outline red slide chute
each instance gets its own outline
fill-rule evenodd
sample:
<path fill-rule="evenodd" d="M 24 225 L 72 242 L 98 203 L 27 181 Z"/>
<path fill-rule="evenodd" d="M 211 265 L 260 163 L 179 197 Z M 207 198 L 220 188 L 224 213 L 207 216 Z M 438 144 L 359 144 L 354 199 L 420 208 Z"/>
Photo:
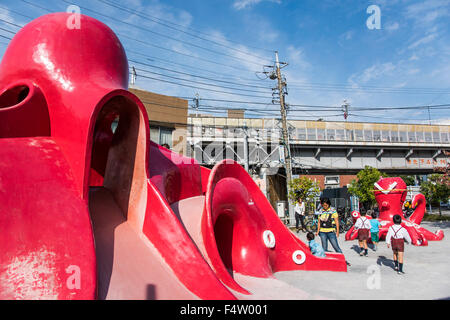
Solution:
<path fill-rule="evenodd" d="M 43 16 L 31 22 L 18 32 L 6 49 L 0 68 L 0 299 L 234 299 L 254 294 L 253 289 L 237 281 L 235 275 L 240 274 L 256 278 L 273 278 L 274 272 L 286 270 L 320 270 L 347 271 L 343 254 L 330 254 L 325 258 L 318 258 L 310 254 L 308 247 L 283 225 L 265 197 L 242 167 L 234 162 L 221 162 L 211 170 L 202 167 L 192 159 L 181 156 L 151 142 L 149 136 L 148 116 L 142 102 L 128 90 L 128 66 L 126 54 L 119 40 L 110 28 L 91 17 L 80 15 L 80 28 L 69 28 L 67 22 L 72 14 L 56 13 Z M 112 123 L 119 123 L 113 132 Z"/>

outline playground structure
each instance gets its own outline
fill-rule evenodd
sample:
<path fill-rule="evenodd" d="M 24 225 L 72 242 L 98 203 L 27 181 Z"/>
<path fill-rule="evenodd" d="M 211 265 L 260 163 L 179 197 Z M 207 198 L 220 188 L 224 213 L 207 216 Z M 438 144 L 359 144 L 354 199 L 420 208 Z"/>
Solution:
<path fill-rule="evenodd" d="M 425 197 L 421 194 L 416 194 L 412 200 L 411 204 L 415 211 L 406 219 L 402 210 L 402 205 L 405 201 L 407 192 L 406 183 L 399 177 L 382 178 L 374 184 L 374 189 L 375 197 L 380 211 L 379 218 L 381 225 L 379 233 L 380 240 L 384 240 L 390 226 L 393 225 L 393 215 L 399 215 L 402 219 L 402 225 L 408 232 L 411 238 L 413 245 L 420 246 L 427 246 L 429 241 L 438 241 L 443 239 L 444 235 L 443 231 L 439 230 L 434 233 L 420 226 L 422 220 L 426 209 L 426 202 Z M 354 240 L 358 237 L 353 225 L 345 236 L 345 240 Z M 360 216 L 359 212 L 353 210 L 352 215 L 354 222 Z M 367 216 L 368 220 L 373 217 Z"/>
<path fill-rule="evenodd" d="M 43 16 L 31 22 L 18 32 L 8 46 L 0 67 L 0 299 L 224 299 L 251 298 L 255 291 L 239 281 L 239 275 L 263 279 L 275 279 L 274 274 L 279 271 L 300 270 L 347 271 L 343 254 L 327 253 L 326 259 L 312 256 L 308 247 L 286 228 L 262 193 L 244 169 L 234 161 L 225 160 L 210 170 L 199 165 L 195 160 L 181 156 L 150 141 L 147 113 L 141 101 L 127 90 L 129 73 L 125 49 L 111 29 L 99 21 L 80 14 L 80 28 L 68 28 L 67 21 L 72 15 L 65 13 L 56 13 Z M 114 132 L 112 122 L 119 122 Z"/>

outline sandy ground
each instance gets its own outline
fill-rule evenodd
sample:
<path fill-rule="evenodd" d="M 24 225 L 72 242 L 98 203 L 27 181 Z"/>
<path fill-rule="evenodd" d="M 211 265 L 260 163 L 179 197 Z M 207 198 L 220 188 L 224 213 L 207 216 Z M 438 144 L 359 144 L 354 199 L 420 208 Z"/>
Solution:
<path fill-rule="evenodd" d="M 276 273 L 275 277 L 291 287 L 297 288 L 308 295 L 299 295 L 297 299 L 314 299 L 318 298 L 348 300 L 357 299 L 361 300 L 370 299 L 408 300 L 423 299 L 427 300 L 436 299 L 450 299 L 450 222 L 422 222 L 422 226 L 432 231 L 443 229 L 445 237 L 442 241 L 430 241 L 427 247 L 418 247 L 406 244 L 405 250 L 404 275 L 399 275 L 393 270 L 394 265 L 392 255 L 392 250 L 388 249 L 385 242 L 380 243 L 376 252 L 369 245 L 369 257 L 359 257 L 358 241 L 345 241 L 344 235 L 339 235 L 339 244 L 346 258 L 351 263 L 347 273 L 323 271 L 293 271 Z M 306 241 L 306 234 L 300 232 L 299 236 L 301 240 Z"/>

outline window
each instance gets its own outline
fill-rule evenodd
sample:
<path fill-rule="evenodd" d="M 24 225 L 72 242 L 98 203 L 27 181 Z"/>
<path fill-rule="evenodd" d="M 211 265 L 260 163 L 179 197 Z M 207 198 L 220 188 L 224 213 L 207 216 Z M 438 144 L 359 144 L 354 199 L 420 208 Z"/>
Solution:
<path fill-rule="evenodd" d="M 336 140 L 343 141 L 345 140 L 345 130 L 341 129 L 343 130 L 336 130 Z"/>
<path fill-rule="evenodd" d="M 424 142 L 424 132 L 420 131 L 417 131 L 416 134 L 416 141 L 419 142 Z"/>
<path fill-rule="evenodd" d="M 378 130 L 374 130 L 373 133 L 373 140 L 376 141 L 381 141 L 381 132 Z"/>
<path fill-rule="evenodd" d="M 172 146 L 172 133 L 174 129 L 170 128 L 154 126 L 150 126 L 150 140 L 154 142 L 161 145 L 165 144 L 169 145 L 170 149 Z"/>
<path fill-rule="evenodd" d="M 215 127 L 214 132 L 215 137 L 222 137 L 224 132 L 223 133 L 223 128 L 221 127 Z"/>
<path fill-rule="evenodd" d="M 325 176 L 325 185 L 339 185 L 340 181 L 339 176 Z"/>
<path fill-rule="evenodd" d="M 382 141 L 387 142 L 391 141 L 390 138 L 390 132 L 385 130 L 383 130 L 381 131 Z"/>
<path fill-rule="evenodd" d="M 159 137 L 160 142 L 159 144 L 161 145 L 166 144 L 170 146 L 171 149 L 172 147 L 172 133 L 173 129 L 160 127 L 160 139 Z"/>
<path fill-rule="evenodd" d="M 317 140 L 325 140 L 325 129 L 317 129 Z"/>
<path fill-rule="evenodd" d="M 298 128 L 297 131 L 297 138 L 300 140 L 306 140 L 306 129 L 304 128 Z"/>
<path fill-rule="evenodd" d="M 414 131 L 408 131 L 408 141 L 411 142 L 416 142 L 416 138 L 415 133 Z"/>
<path fill-rule="evenodd" d="M 425 142 L 427 142 L 431 143 L 432 141 L 432 133 L 430 132 L 426 132 L 424 133 L 425 137 Z"/>
<path fill-rule="evenodd" d="M 363 141 L 364 139 L 363 135 L 363 131 L 361 130 L 355 130 L 355 133 L 356 141 Z"/>
<path fill-rule="evenodd" d="M 445 142 L 447 143 L 449 142 L 448 138 L 448 134 L 445 132 L 441 132 L 441 142 Z"/>
<path fill-rule="evenodd" d="M 335 129 L 326 129 L 327 140 L 331 141 L 335 140 Z"/>
<path fill-rule="evenodd" d="M 155 142 L 155 143 L 159 144 L 159 127 L 156 127 L 150 126 L 150 137 L 151 141 Z"/>
<path fill-rule="evenodd" d="M 316 128 L 308 128 L 307 131 L 307 139 L 310 140 L 316 140 Z"/>
<path fill-rule="evenodd" d="M 372 141 L 373 137 L 372 139 L 372 130 L 364 130 L 364 141 Z"/>
<path fill-rule="evenodd" d="M 399 139 L 399 132 L 397 131 L 390 131 L 391 137 L 391 141 L 393 142 L 397 142 L 401 141 Z"/>
<path fill-rule="evenodd" d="M 436 144 L 436 142 L 440 142 L 440 136 L 439 132 L 433 132 L 433 140 Z"/>
<path fill-rule="evenodd" d="M 407 142 L 407 132 L 405 131 L 399 131 L 399 141 L 402 142 Z"/>
<path fill-rule="evenodd" d="M 351 130 L 346 130 L 346 137 L 348 141 L 354 141 L 354 139 L 355 139 L 353 130 L 349 129 Z"/>

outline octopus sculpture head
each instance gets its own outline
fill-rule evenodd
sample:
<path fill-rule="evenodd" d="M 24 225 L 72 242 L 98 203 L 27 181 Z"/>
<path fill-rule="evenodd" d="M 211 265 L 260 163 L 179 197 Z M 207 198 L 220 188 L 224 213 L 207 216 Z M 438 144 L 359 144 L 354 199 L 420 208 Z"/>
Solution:
<path fill-rule="evenodd" d="M 407 189 L 406 183 L 399 177 L 380 178 L 374 185 L 374 190 L 375 198 L 378 204 L 380 214 L 378 218 L 381 224 L 379 235 L 381 240 L 385 238 L 389 228 L 393 223 L 393 217 L 398 214 L 402 219 L 402 225 L 408 232 L 412 240 L 412 245 L 424 246 L 428 245 L 428 241 L 438 241 L 443 239 L 444 235 L 442 230 L 437 230 L 436 232 L 432 232 L 420 226 L 423 217 L 425 212 L 425 197 L 421 194 L 416 194 L 413 199 L 412 203 L 414 211 L 408 219 L 404 216 L 402 209 L 402 204 L 406 201 Z M 353 226 L 346 234 L 345 240 L 355 240 L 357 235 Z M 352 216 L 356 219 L 360 215 L 356 212 L 352 212 Z"/>
<path fill-rule="evenodd" d="M 407 191 L 406 184 L 401 178 L 397 177 L 389 177 L 387 178 L 382 178 L 374 184 L 374 188 L 375 198 L 378 204 L 380 215 L 379 214 L 380 219 L 392 221 L 392 217 L 397 214 L 403 218 L 404 217 L 402 209 L 402 205 L 406 199 Z"/>

